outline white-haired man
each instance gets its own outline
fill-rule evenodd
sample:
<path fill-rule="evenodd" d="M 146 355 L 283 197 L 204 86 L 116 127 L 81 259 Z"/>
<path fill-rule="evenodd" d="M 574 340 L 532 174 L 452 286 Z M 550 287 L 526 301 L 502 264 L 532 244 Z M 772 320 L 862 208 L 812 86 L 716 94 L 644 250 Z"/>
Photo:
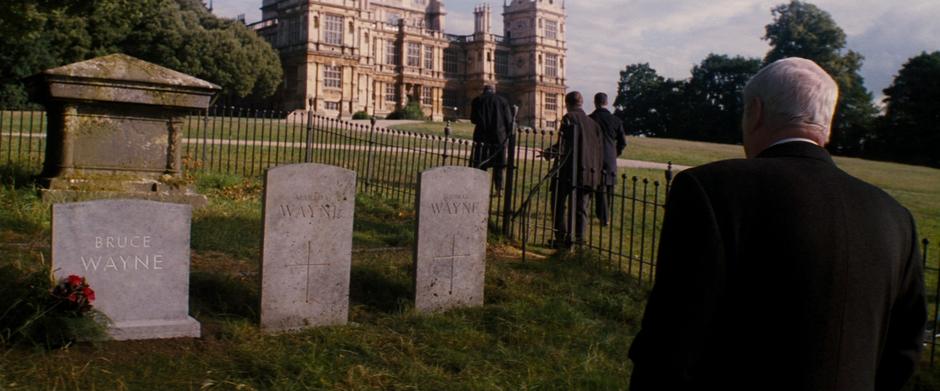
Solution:
<path fill-rule="evenodd" d="M 791 57 L 768 65 L 750 80 L 744 91 L 743 141 L 747 159 L 722 161 L 690 169 L 676 176 L 667 204 L 656 277 L 641 328 L 629 352 L 634 364 L 631 390 L 898 390 L 910 379 L 918 359 L 927 315 L 917 237 L 910 213 L 884 192 L 839 170 L 823 147 L 828 141 L 838 90 L 832 78 L 812 61 Z"/>

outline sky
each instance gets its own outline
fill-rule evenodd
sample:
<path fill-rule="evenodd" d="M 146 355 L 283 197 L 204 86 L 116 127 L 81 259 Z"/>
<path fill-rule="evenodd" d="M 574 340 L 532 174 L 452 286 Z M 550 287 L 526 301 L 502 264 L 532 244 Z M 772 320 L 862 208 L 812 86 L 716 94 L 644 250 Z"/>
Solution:
<path fill-rule="evenodd" d="M 568 48 L 567 73 L 569 89 L 591 95 L 595 92 L 615 93 L 620 71 L 628 64 L 649 63 L 660 75 L 677 79 L 688 79 L 692 67 L 711 53 L 763 58 L 769 48 L 762 38 L 765 26 L 772 21 L 771 8 L 788 0 L 583 0 L 567 0 L 567 36 Z M 862 72 L 867 87 L 878 101 L 883 97 L 882 90 L 888 87 L 902 65 L 910 58 L 924 51 L 930 52 L 940 50 L 940 0 L 813 0 L 815 4 L 832 15 L 836 22 L 847 34 L 847 47 L 865 56 Z M 444 0 L 447 10 L 446 32 L 454 34 L 470 34 L 473 28 L 472 13 L 474 6 L 483 2 L 475 0 Z M 260 20 L 260 0 L 214 0 L 214 12 L 224 18 L 244 14 L 249 23 Z M 502 32 L 500 0 L 491 0 L 495 33 Z"/>

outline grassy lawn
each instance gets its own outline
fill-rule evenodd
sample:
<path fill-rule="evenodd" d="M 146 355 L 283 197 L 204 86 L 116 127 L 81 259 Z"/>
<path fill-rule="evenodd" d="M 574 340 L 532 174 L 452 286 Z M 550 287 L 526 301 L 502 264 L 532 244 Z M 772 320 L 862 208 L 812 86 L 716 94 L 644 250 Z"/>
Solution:
<path fill-rule="evenodd" d="M 439 122 L 429 122 L 398 125 L 395 125 L 390 128 L 395 129 L 425 134 L 436 135 L 444 135 L 445 123 Z M 452 137 L 467 139 L 472 139 L 474 129 L 474 125 L 468 121 L 464 121 L 454 122 L 450 124 Z"/>
<path fill-rule="evenodd" d="M 193 340 L 82 343 L 55 350 L 0 346 L 0 390 L 92 389 L 231 390 L 383 389 L 474 390 L 509 389 L 605 390 L 626 389 L 632 366 L 626 355 L 641 318 L 647 289 L 623 274 L 604 270 L 591 254 L 563 255 L 520 261 L 518 250 L 491 241 L 487 265 L 485 307 L 424 316 L 414 312 L 411 272 L 414 214 L 410 206 L 364 196 L 357 199 L 349 326 L 314 329 L 294 334 L 271 336 L 260 334 L 257 324 L 261 184 L 255 179 L 220 175 L 200 175 L 195 179 L 199 191 L 209 196 L 211 205 L 194 213 L 192 241 L 191 312 L 203 325 L 203 339 Z M 4 172 L 9 181 L 0 190 L 0 267 L 24 273 L 39 269 L 49 258 L 49 205 L 42 203 L 26 180 L 28 172 Z M 922 381 L 937 384 L 936 375 L 921 371 Z"/>
<path fill-rule="evenodd" d="M 350 322 L 349 326 L 322 328 L 289 335 L 265 336 L 258 330 L 258 264 L 260 225 L 260 187 L 256 181 L 224 176 L 198 177 L 198 188 L 210 197 L 210 206 L 193 214 L 193 270 L 191 278 L 191 313 L 203 324 L 203 339 L 192 340 L 83 343 L 48 352 L 27 347 L 0 348 L 0 390 L 65 389 L 205 389 L 209 390 L 404 389 L 621 389 L 627 386 L 631 365 L 625 356 L 642 314 L 645 289 L 624 275 L 603 271 L 590 256 L 568 256 L 521 262 L 516 250 L 495 243 L 488 253 L 485 307 L 430 316 L 414 313 L 411 272 L 414 214 L 408 207 L 365 197 L 358 201 L 352 276 Z M 1 192 L 0 265 L 24 272 L 37 269 L 48 258 L 49 223 L 48 206 L 39 201 L 31 187 L 4 187 Z M 376 247 L 401 249 L 368 251 Z"/>
<path fill-rule="evenodd" d="M 835 157 L 838 166 L 850 174 L 882 188 L 897 199 L 912 212 L 918 224 L 918 229 L 921 236 L 929 238 L 934 243 L 940 243 L 940 169 L 852 158 Z M 695 166 L 719 160 L 745 157 L 742 146 L 669 139 L 638 137 L 628 137 L 628 146 L 623 156 L 627 159 L 665 163 L 670 161 L 676 165 Z M 431 134 L 442 134 L 443 124 L 428 122 L 420 124 L 411 124 L 395 126 L 399 129 Z M 468 123 L 461 123 L 453 125 L 456 137 L 468 137 L 472 134 L 473 126 Z M 644 177 L 659 179 L 662 174 L 653 172 Z M 630 170 L 629 175 L 636 175 Z"/>

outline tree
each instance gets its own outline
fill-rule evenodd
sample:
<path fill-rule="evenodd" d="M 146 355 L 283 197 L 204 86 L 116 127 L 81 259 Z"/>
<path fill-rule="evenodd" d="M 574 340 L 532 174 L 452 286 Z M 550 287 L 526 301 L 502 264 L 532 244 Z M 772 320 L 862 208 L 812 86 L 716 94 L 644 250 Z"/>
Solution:
<path fill-rule="evenodd" d="M 742 91 L 747 82 L 760 69 L 761 59 L 745 58 L 740 56 L 730 57 L 726 55 L 711 54 L 693 68 L 688 87 L 688 99 L 692 107 L 690 114 L 693 119 L 685 130 L 683 138 L 696 140 L 729 143 L 741 143 L 740 121 L 743 111 Z"/>
<path fill-rule="evenodd" d="M 628 65 L 620 74 L 617 93 L 614 103 L 628 133 L 636 135 L 661 136 L 666 130 L 662 120 L 663 108 L 659 105 L 664 97 L 663 90 L 666 79 L 658 75 L 656 71 L 650 67 L 648 63 Z"/>
<path fill-rule="evenodd" d="M 929 54 L 925 52 L 908 60 L 902 67 L 890 87 L 884 90 L 886 97 L 886 111 L 882 127 L 876 140 L 881 156 L 904 162 L 940 166 L 940 50 Z"/>
<path fill-rule="evenodd" d="M 843 30 L 838 26 L 829 13 L 812 4 L 798 0 L 794 0 L 789 3 L 780 5 L 772 9 L 774 21 L 766 27 L 766 35 L 762 38 L 770 43 L 771 48 L 764 59 L 765 65 L 786 57 L 801 57 L 815 61 L 835 79 L 840 89 L 840 97 L 833 126 L 830 150 L 843 154 L 857 154 L 861 152 L 872 126 L 872 122 L 878 112 L 872 102 L 872 96 L 864 86 L 864 78 L 859 74 L 864 58 L 861 54 L 850 50 L 844 50 L 846 45 L 846 36 Z"/>
<path fill-rule="evenodd" d="M 49 68 L 116 52 L 121 52 L 211 81 L 222 86 L 224 96 L 240 98 L 251 95 L 264 98 L 273 95 L 282 77 L 278 55 L 268 44 L 241 23 L 217 18 L 209 13 L 200 2 L 191 0 L 39 0 L 35 1 L 0 2 L 0 106 L 23 105 L 27 101 L 21 79 Z"/>

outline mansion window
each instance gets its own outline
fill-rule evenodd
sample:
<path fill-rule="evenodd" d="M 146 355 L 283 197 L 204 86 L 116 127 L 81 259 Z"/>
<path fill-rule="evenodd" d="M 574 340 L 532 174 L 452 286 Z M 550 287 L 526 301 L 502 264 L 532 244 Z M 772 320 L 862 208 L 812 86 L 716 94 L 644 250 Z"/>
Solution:
<path fill-rule="evenodd" d="M 421 94 L 421 103 L 424 105 L 432 105 L 433 103 L 433 92 L 431 87 L 422 87 Z"/>
<path fill-rule="evenodd" d="M 408 43 L 407 50 L 407 65 L 411 67 L 419 67 L 421 64 L 420 58 L 421 54 L 421 44 L 411 42 L 413 43 Z"/>
<path fill-rule="evenodd" d="M 558 56 L 554 54 L 545 54 L 545 65 L 544 63 L 545 70 L 545 75 L 549 77 L 558 77 Z"/>
<path fill-rule="evenodd" d="M 557 130 L 557 121 L 547 121 L 546 124 L 546 128 L 547 128 L 551 130 Z"/>
<path fill-rule="evenodd" d="M 335 15 L 325 15 L 325 25 L 324 40 L 327 44 L 338 45 L 343 45 L 343 17 Z"/>
<path fill-rule="evenodd" d="M 299 43 L 304 41 L 303 32 L 303 15 L 296 15 L 291 17 L 290 17 L 288 25 L 288 44 L 294 44 Z"/>
<path fill-rule="evenodd" d="M 558 22 L 551 20 L 546 20 L 544 24 L 544 34 L 546 39 L 553 39 L 553 40 L 558 38 Z"/>
<path fill-rule="evenodd" d="M 398 96 L 396 86 L 393 84 L 386 84 L 385 87 L 385 100 L 388 102 L 397 102 L 398 100 Z"/>
<path fill-rule="evenodd" d="M 398 46 L 395 41 L 387 41 L 386 48 L 386 64 L 391 65 L 398 65 L 399 61 L 399 53 Z"/>
<path fill-rule="evenodd" d="M 342 71 L 341 67 L 335 66 L 324 66 L 324 87 L 327 88 L 337 89 L 341 88 L 342 80 Z"/>
<path fill-rule="evenodd" d="M 339 111 L 340 107 L 340 106 L 339 102 L 333 102 L 327 101 L 329 102 L 325 102 L 325 109 L 329 111 Z"/>
<path fill-rule="evenodd" d="M 458 54 L 456 50 L 450 49 L 444 49 L 444 71 L 450 74 L 454 74 L 458 73 L 459 69 L 458 64 Z"/>
<path fill-rule="evenodd" d="M 495 73 L 499 76 L 505 77 L 509 75 L 509 65 L 510 57 L 508 52 L 501 52 L 497 51 L 495 55 Z"/>
<path fill-rule="evenodd" d="M 429 70 L 434 70 L 434 51 L 432 46 L 425 46 L 424 55 L 424 67 Z"/>
<path fill-rule="evenodd" d="M 545 106 L 544 106 L 546 111 L 557 111 L 558 107 L 558 99 L 557 95 L 551 94 L 546 94 L 545 97 Z"/>

